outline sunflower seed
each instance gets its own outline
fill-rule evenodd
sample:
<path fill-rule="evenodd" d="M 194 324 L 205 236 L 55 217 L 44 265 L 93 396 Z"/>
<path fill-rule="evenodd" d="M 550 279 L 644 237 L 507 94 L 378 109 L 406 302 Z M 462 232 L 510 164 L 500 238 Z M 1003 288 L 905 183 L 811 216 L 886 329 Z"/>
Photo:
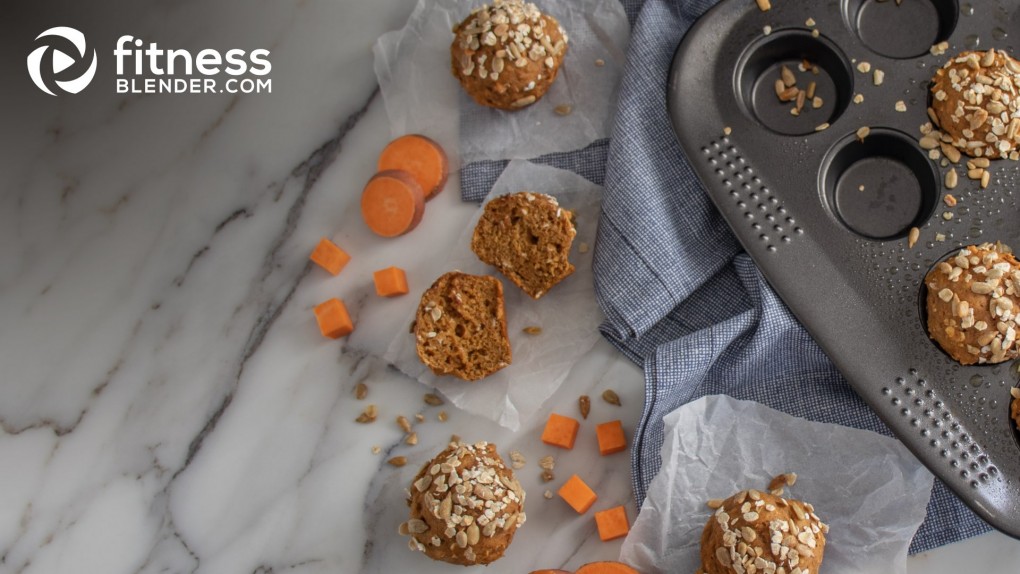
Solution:
<path fill-rule="evenodd" d="M 590 398 L 586 395 L 581 395 L 578 400 L 579 408 L 583 419 L 587 419 L 588 415 L 590 412 Z"/>
<path fill-rule="evenodd" d="M 760 11 L 767 11 L 771 9 L 770 0 L 756 0 L 757 5 Z"/>
<path fill-rule="evenodd" d="M 368 387 L 363 383 L 359 383 L 355 385 L 353 391 L 354 395 L 357 400 L 362 400 L 366 398 L 368 393 Z"/>
<path fill-rule="evenodd" d="M 395 467 L 400 467 L 404 466 L 407 462 L 406 456 L 397 456 L 389 459 L 387 463 Z"/>
<path fill-rule="evenodd" d="M 873 85 L 877 86 L 881 85 L 884 81 L 885 73 L 879 69 L 875 69 L 873 73 Z"/>
<path fill-rule="evenodd" d="M 554 113 L 560 116 L 566 116 L 571 114 L 572 110 L 572 106 L 568 104 L 562 104 L 554 107 Z"/>
<path fill-rule="evenodd" d="M 863 143 L 865 138 L 870 134 L 870 128 L 867 126 L 863 126 L 856 131 L 856 135 L 859 141 Z"/>
<path fill-rule="evenodd" d="M 437 395 L 432 393 L 428 393 L 424 395 L 424 402 L 431 406 L 438 406 L 444 404 L 443 399 Z"/>
<path fill-rule="evenodd" d="M 908 239 L 908 248 L 913 248 L 919 238 L 920 230 L 916 227 L 912 227 L 909 232 Z"/>
<path fill-rule="evenodd" d="M 396 419 L 398 426 L 406 433 L 410 433 L 412 429 L 411 425 L 407 418 L 403 415 L 399 415 Z"/>
<path fill-rule="evenodd" d="M 958 177 L 957 173 L 955 169 L 951 169 L 946 173 L 945 180 L 945 187 L 948 189 L 953 189 L 957 186 L 958 182 Z M 947 204 L 951 207 L 955 205 L 955 198 L 952 200 L 953 202 L 950 206 L 948 197 L 952 197 L 951 195 L 947 195 Z"/>
<path fill-rule="evenodd" d="M 404 442 L 409 446 L 413 446 L 418 444 L 418 437 L 416 432 L 412 432 L 407 435 Z"/>
<path fill-rule="evenodd" d="M 602 397 L 604 401 L 610 404 L 617 406 L 621 406 L 621 401 L 617 393 L 611 389 L 607 389 L 602 393 Z"/>
<path fill-rule="evenodd" d="M 792 71 L 785 65 L 781 67 L 781 78 L 784 86 L 788 88 L 794 86 L 796 83 L 796 78 Z"/>
<path fill-rule="evenodd" d="M 522 332 L 529 335 L 537 335 L 542 332 L 542 328 L 539 326 L 527 326 L 522 329 Z"/>
<path fill-rule="evenodd" d="M 370 403 L 365 409 L 355 420 L 359 423 L 365 424 L 373 422 L 376 420 L 378 412 L 376 405 Z"/>

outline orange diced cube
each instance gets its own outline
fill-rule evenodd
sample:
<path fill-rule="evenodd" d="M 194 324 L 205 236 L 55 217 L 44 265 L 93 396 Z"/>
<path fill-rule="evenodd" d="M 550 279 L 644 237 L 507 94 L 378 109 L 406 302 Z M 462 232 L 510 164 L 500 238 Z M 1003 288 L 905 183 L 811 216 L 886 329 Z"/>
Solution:
<path fill-rule="evenodd" d="M 594 491 L 575 474 L 570 477 L 558 491 L 558 495 L 566 501 L 577 513 L 582 514 L 586 512 L 594 503 L 598 499 Z"/>
<path fill-rule="evenodd" d="M 322 238 L 311 254 L 310 259 L 317 264 L 333 275 L 337 275 L 350 260 L 350 256 L 339 247 L 327 238 Z"/>
<path fill-rule="evenodd" d="M 580 424 L 576 419 L 554 413 L 551 413 L 549 418 L 541 436 L 542 442 L 550 445 L 572 450 L 579 428 Z"/>
<path fill-rule="evenodd" d="M 595 517 L 600 539 L 606 541 L 622 537 L 627 535 L 629 531 L 629 525 L 624 506 L 618 506 L 613 508 L 595 513 Z"/>
<path fill-rule="evenodd" d="M 621 421 L 615 420 L 609 422 L 600 424 L 596 426 L 596 433 L 598 441 L 600 454 L 603 456 L 623 451 L 627 448 L 627 444 Z"/>
<path fill-rule="evenodd" d="M 395 266 L 373 272 L 373 277 L 376 291 L 379 296 L 390 297 L 406 294 L 409 290 L 405 273 L 401 268 Z"/>
<path fill-rule="evenodd" d="M 324 336 L 335 339 L 348 335 L 355 329 L 344 304 L 340 299 L 332 298 L 318 305 L 313 309 L 321 332 Z"/>

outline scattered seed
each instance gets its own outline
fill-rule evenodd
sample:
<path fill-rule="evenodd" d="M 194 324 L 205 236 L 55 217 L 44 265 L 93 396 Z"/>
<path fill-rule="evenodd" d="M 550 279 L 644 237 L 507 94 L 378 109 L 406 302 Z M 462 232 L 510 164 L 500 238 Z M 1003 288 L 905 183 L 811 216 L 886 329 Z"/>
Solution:
<path fill-rule="evenodd" d="M 449 441 L 451 443 L 458 444 L 461 442 L 461 438 L 459 435 L 455 434 L 451 434 Z"/>
<path fill-rule="evenodd" d="M 549 482 L 554 481 L 555 477 L 553 472 L 549 470 L 544 470 L 540 476 L 542 482 Z"/>
<path fill-rule="evenodd" d="M 945 187 L 948 189 L 955 189 L 958 183 L 958 175 L 955 169 L 951 169 L 946 173 L 945 180 Z M 946 199 L 947 205 L 949 204 L 949 200 L 952 196 L 947 194 Z M 953 204 L 949 206 L 955 205 L 956 201 L 954 197 Z"/>
<path fill-rule="evenodd" d="M 946 194 L 944 198 L 944 201 L 947 206 L 952 207 L 956 206 L 957 205 L 957 201 L 955 197 L 954 196 L 950 194 Z"/>
<path fill-rule="evenodd" d="M 611 389 L 607 389 L 602 393 L 602 397 L 604 401 L 610 404 L 617 406 L 621 406 L 621 402 L 619 397 L 617 393 Z"/>
<path fill-rule="evenodd" d="M 858 188 L 860 192 L 866 191 L 865 190 L 865 185 L 861 184 Z"/>
<path fill-rule="evenodd" d="M 723 129 L 723 134 L 727 136 L 729 136 L 732 132 L 732 128 L 728 126 L 725 126 Z"/>
<path fill-rule="evenodd" d="M 572 106 L 568 104 L 562 104 L 555 107 L 554 110 L 555 113 L 560 116 L 566 116 L 571 114 L 572 110 Z"/>
<path fill-rule="evenodd" d="M 602 67 L 606 64 L 605 63 L 604 59 L 599 58 L 594 61 L 594 65 L 597 67 Z"/>
<path fill-rule="evenodd" d="M 862 126 L 856 131 L 856 135 L 859 141 L 859 142 L 863 143 L 865 139 L 870 133 L 870 128 L 867 126 Z"/>
<path fill-rule="evenodd" d="M 942 214 L 943 219 L 947 221 L 952 220 L 954 216 L 952 212 L 947 211 Z"/>
<path fill-rule="evenodd" d="M 581 242 L 578 247 L 578 252 L 584 254 L 582 253 L 586 253 L 589 251 L 589 247 L 587 243 L 583 242 Z"/>
<path fill-rule="evenodd" d="M 766 36 L 770 35 L 772 31 L 772 27 L 769 25 L 765 25 L 763 28 L 763 34 Z"/>
<path fill-rule="evenodd" d="M 969 179 L 976 180 L 980 180 L 985 172 L 984 169 L 974 167 L 968 170 L 967 174 Z"/>
<path fill-rule="evenodd" d="M 894 108 L 898 112 L 905 112 L 907 111 L 907 107 L 904 101 L 902 100 L 898 100 L 895 104 Z"/>
<path fill-rule="evenodd" d="M 545 470 L 553 470 L 555 465 L 555 459 L 551 456 L 546 456 L 539 459 L 538 463 L 539 467 Z"/>
<path fill-rule="evenodd" d="M 548 499 L 552 499 L 553 497 L 553 493 L 549 490 L 547 488 L 543 494 L 544 498 Z"/>
<path fill-rule="evenodd" d="M 757 5 L 760 10 L 764 12 L 770 10 L 771 8 L 770 0 L 756 0 Z"/>
<path fill-rule="evenodd" d="M 935 237 L 936 241 L 943 242 L 945 241 L 946 237 L 943 233 L 936 233 Z"/>
<path fill-rule="evenodd" d="M 864 98 L 862 94 L 858 93 L 856 94 L 855 94 L 852 101 L 856 104 L 861 104 L 864 100 Z"/>
<path fill-rule="evenodd" d="M 909 232 L 908 239 L 908 248 L 913 248 L 913 247 L 919 239 L 920 231 L 917 227 L 912 227 Z"/>
<path fill-rule="evenodd" d="M 980 158 L 975 158 L 967 163 L 971 163 L 975 166 L 981 168 L 986 168 L 990 167 L 990 160 L 984 156 Z"/>
<path fill-rule="evenodd" d="M 802 90 L 799 90 L 797 95 L 796 102 L 796 109 L 799 111 L 803 109 L 806 102 L 806 92 Z"/>
<path fill-rule="evenodd" d="M 444 404 L 443 399 L 437 395 L 433 393 L 428 393 L 424 395 L 424 402 L 431 406 L 438 406 Z"/>
<path fill-rule="evenodd" d="M 362 400 L 366 398 L 368 393 L 368 387 L 363 383 L 359 383 L 355 385 L 353 392 L 356 400 Z"/>
<path fill-rule="evenodd" d="M 723 506 L 724 500 L 716 498 L 717 499 L 712 499 L 708 500 L 706 504 L 709 508 L 714 510 Z"/>
<path fill-rule="evenodd" d="M 415 420 L 419 423 L 423 423 L 425 420 L 424 414 L 420 413 L 416 413 L 414 416 Z"/>
<path fill-rule="evenodd" d="M 817 38 L 821 35 L 820 34 L 819 30 L 815 29 L 811 32 L 812 37 Z"/>
<path fill-rule="evenodd" d="M 869 73 L 871 70 L 871 64 L 866 61 L 861 61 L 857 66 L 857 70 L 862 73 Z"/>
<path fill-rule="evenodd" d="M 779 95 L 780 101 L 784 102 L 788 102 L 796 100 L 798 95 L 801 92 L 795 87 L 791 86 L 783 90 Z"/>
<path fill-rule="evenodd" d="M 531 104 L 536 101 L 536 96 L 531 95 L 518 99 L 511 103 L 511 106 L 515 108 L 523 107 Z"/>
<path fill-rule="evenodd" d="M 526 463 L 526 459 L 519 451 L 515 450 L 511 450 L 509 453 L 509 457 L 511 461 L 511 465 L 516 471 L 524 467 Z"/>
<path fill-rule="evenodd" d="M 446 422 L 448 419 L 448 415 L 446 411 L 442 409 L 437 415 L 437 420 L 440 422 Z"/>
<path fill-rule="evenodd" d="M 537 335 L 542 332 L 542 328 L 538 326 L 527 326 L 522 329 L 522 332 L 529 335 Z"/>
<path fill-rule="evenodd" d="M 578 400 L 579 407 L 582 418 L 586 420 L 590 411 L 590 398 L 586 395 L 581 395 Z"/>
<path fill-rule="evenodd" d="M 405 456 L 395 456 L 386 461 L 387 463 L 395 467 L 401 467 L 406 466 L 407 460 Z"/>
<path fill-rule="evenodd" d="M 932 135 L 931 133 L 920 138 L 919 142 L 920 147 L 926 150 L 932 150 L 940 147 L 940 143 L 937 138 Z"/>
<path fill-rule="evenodd" d="M 796 84 L 796 78 L 793 73 L 787 66 L 783 65 L 780 72 L 781 74 L 781 79 L 785 87 L 789 88 Z"/>
<path fill-rule="evenodd" d="M 812 98 L 812 106 L 814 109 L 818 109 L 822 107 L 824 102 L 822 98 L 816 96 L 816 97 Z"/>
<path fill-rule="evenodd" d="M 830 124 L 827 122 L 824 123 L 819 125 L 813 129 L 817 132 L 823 131 L 829 128 Z"/>
<path fill-rule="evenodd" d="M 881 85 L 884 81 L 885 72 L 881 70 L 876 68 L 873 72 L 873 85 L 877 86 Z"/>
<path fill-rule="evenodd" d="M 983 189 L 987 188 L 990 182 L 990 171 L 985 170 L 981 178 L 981 188 Z"/>
<path fill-rule="evenodd" d="M 805 21 L 805 25 L 809 27 L 814 27 L 816 24 L 815 20 L 810 17 Z"/>
<path fill-rule="evenodd" d="M 945 156 L 953 163 L 958 163 L 961 158 L 961 154 L 959 150 L 953 146 L 944 142 L 940 142 L 940 148 Z"/>
<path fill-rule="evenodd" d="M 817 84 L 815 81 L 811 81 L 808 86 L 806 93 L 807 97 L 814 101 L 815 97 L 815 93 L 817 88 Z"/>
<path fill-rule="evenodd" d="M 411 424 L 405 416 L 399 415 L 396 419 L 398 426 L 406 433 L 410 433 L 412 430 Z"/>
<path fill-rule="evenodd" d="M 932 46 L 929 51 L 933 55 L 937 56 L 945 54 L 949 47 L 948 41 L 942 41 Z"/>
<path fill-rule="evenodd" d="M 405 439 L 404 443 L 410 446 L 418 445 L 418 437 L 416 432 L 410 432 Z"/>
<path fill-rule="evenodd" d="M 379 454 L 381 451 L 381 447 L 377 446 L 378 445 L 373 445 L 371 448 L 371 453 L 374 454 Z"/>
<path fill-rule="evenodd" d="M 378 411 L 376 405 L 370 403 L 365 409 L 356 419 L 356 422 L 364 424 L 370 423 L 375 421 L 377 417 Z"/>

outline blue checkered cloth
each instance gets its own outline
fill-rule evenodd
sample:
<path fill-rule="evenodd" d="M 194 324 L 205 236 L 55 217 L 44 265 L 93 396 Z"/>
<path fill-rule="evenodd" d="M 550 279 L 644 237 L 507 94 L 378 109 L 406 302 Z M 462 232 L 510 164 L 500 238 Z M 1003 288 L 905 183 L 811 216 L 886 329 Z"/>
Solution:
<path fill-rule="evenodd" d="M 715 0 L 624 2 L 633 24 L 628 60 L 620 88 L 615 127 L 609 142 L 598 142 L 581 151 L 535 158 L 538 162 L 574 170 L 595 182 L 604 177 L 604 198 L 594 258 L 596 296 L 607 317 L 601 329 L 604 336 L 631 359 L 644 367 L 646 390 L 644 411 L 632 442 L 633 486 L 638 505 L 643 501 L 648 484 L 660 469 L 665 415 L 688 402 L 709 394 L 726 394 L 739 399 L 752 400 L 805 419 L 872 430 L 887 435 L 892 434 L 848 384 L 767 283 L 712 204 L 677 143 L 666 111 L 667 75 L 675 49 L 690 26 Z M 984 532 L 990 528 L 936 479 L 926 517 L 909 550 L 913 554 Z M 462 176 L 466 199 L 483 197 L 505 164 L 486 162 L 465 167 Z"/>

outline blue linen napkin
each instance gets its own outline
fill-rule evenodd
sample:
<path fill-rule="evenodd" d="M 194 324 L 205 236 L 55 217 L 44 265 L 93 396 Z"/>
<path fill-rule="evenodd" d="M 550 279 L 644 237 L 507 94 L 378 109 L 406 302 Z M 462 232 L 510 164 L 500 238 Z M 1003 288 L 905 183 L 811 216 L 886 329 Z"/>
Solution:
<path fill-rule="evenodd" d="M 674 51 L 688 28 L 717 0 L 624 0 L 624 5 L 633 24 L 628 60 L 620 89 L 612 137 L 575 152 L 545 156 L 534 161 L 576 171 L 596 183 L 604 176 L 604 197 L 594 256 L 595 292 L 607 318 L 601 329 L 604 336 L 631 359 L 645 368 L 646 390 L 644 411 L 632 442 L 633 487 L 639 506 L 661 463 L 659 453 L 664 438 L 662 417 L 681 405 L 706 395 L 720 393 L 761 403 L 799 417 L 892 434 L 856 394 L 764 280 L 709 199 L 676 142 L 667 113 L 666 80 Z M 937 478 L 925 518 L 909 550 L 916 553 L 988 531 L 990 527 L 971 511 Z M 464 199 L 483 197 L 505 164 L 499 161 L 466 165 L 461 174 Z"/>

